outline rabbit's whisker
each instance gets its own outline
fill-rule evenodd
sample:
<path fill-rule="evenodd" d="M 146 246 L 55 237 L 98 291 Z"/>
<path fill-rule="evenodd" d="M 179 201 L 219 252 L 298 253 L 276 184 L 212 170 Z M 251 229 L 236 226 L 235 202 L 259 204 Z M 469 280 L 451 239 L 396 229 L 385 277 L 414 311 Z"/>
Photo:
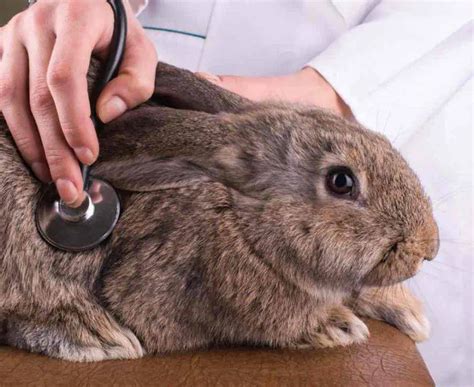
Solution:
<path fill-rule="evenodd" d="M 455 172 L 451 173 L 450 172 L 449 176 L 446 176 L 437 180 L 431 179 L 434 181 L 435 181 L 438 186 L 445 186 L 447 182 L 448 183 L 452 181 L 453 177 L 459 178 L 466 177 L 464 178 L 469 178 L 472 176 L 468 173 L 464 173 L 460 172 L 461 173 L 453 173 Z"/>
<path fill-rule="evenodd" d="M 452 282 L 448 281 L 437 275 L 433 273 L 429 273 L 425 271 L 421 271 L 418 273 L 436 280 L 437 282 L 448 285 L 452 286 L 453 284 Z"/>
<path fill-rule="evenodd" d="M 448 200 L 461 193 L 467 193 L 471 191 L 472 191 L 472 187 L 470 187 L 464 188 L 460 187 L 456 190 L 451 191 L 436 199 L 432 201 L 433 207 L 434 209 L 438 209 L 439 206 L 444 203 Z"/>
<path fill-rule="evenodd" d="M 415 288 L 416 288 L 416 294 L 418 294 L 422 299 L 423 303 L 431 313 L 433 315 L 434 315 L 433 310 L 427 299 L 421 290 L 421 289 L 418 283 L 415 278 L 411 278 L 409 282 L 410 287 Z M 425 274 L 427 273 L 422 273 Z"/>
<path fill-rule="evenodd" d="M 448 268 L 455 270 L 457 270 L 461 272 L 474 274 L 474 271 L 469 270 L 455 266 L 445 263 L 445 262 L 433 260 L 433 261 L 430 262 L 430 265 L 434 263 L 436 264 L 432 266 L 435 267 L 438 265 L 442 265 Z"/>

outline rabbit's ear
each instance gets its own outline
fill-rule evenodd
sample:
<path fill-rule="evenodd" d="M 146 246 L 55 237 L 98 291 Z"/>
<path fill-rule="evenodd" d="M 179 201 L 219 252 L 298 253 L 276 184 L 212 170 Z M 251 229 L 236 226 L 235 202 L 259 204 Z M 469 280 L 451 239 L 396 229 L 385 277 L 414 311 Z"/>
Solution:
<path fill-rule="evenodd" d="M 127 156 L 120 158 L 101 159 L 93 168 L 92 174 L 108 181 L 118 189 L 135 192 L 149 192 L 164 189 L 177 188 L 208 181 L 214 181 L 219 182 L 244 194 L 249 194 L 253 191 L 264 191 L 276 177 L 268 173 L 268 167 L 263 160 L 257 160 L 236 144 L 227 144 L 200 154 L 159 156 L 143 152 L 141 156 L 135 153 L 132 157 Z"/>
<path fill-rule="evenodd" d="M 118 189 L 135 192 L 149 192 L 164 189 L 177 188 L 208 181 L 218 181 L 232 188 L 244 191 L 256 185 L 256 178 L 254 174 L 257 167 L 253 162 L 253 158 L 246 156 L 238 145 L 224 145 L 212 151 L 197 155 L 184 155 L 156 156 L 145 152 L 141 155 L 133 154 L 132 157 L 103 159 L 93 166 L 92 174 L 106 180 Z"/>
<path fill-rule="evenodd" d="M 155 91 L 151 99 L 148 103 L 180 109 L 185 109 L 210 113 L 229 112 L 240 112 L 249 106 L 253 105 L 250 101 L 241 97 L 236 94 L 223 89 L 193 74 L 192 72 L 182 69 L 160 62 L 157 67 L 155 86 Z"/>
<path fill-rule="evenodd" d="M 198 165 L 189 160 L 176 158 L 165 159 L 146 157 L 130 160 L 126 160 L 103 162 L 94 167 L 93 174 L 106 180 L 112 184 L 115 188 L 128 191 L 139 192 L 148 192 L 163 189 L 178 188 L 210 180 L 205 170 Z"/>

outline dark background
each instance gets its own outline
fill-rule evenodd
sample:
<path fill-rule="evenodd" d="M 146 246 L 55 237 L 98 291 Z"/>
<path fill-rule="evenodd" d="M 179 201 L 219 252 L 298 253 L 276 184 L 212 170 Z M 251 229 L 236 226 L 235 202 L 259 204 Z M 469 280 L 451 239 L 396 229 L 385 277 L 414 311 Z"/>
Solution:
<path fill-rule="evenodd" d="M 27 5 L 27 0 L 0 0 L 0 26 L 4 25 L 14 14 L 24 9 Z"/>

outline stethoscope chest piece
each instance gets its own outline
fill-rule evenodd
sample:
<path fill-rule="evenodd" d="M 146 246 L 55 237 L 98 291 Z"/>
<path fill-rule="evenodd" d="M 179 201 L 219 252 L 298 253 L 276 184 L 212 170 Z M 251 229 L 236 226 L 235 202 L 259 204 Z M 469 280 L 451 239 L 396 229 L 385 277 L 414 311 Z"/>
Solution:
<path fill-rule="evenodd" d="M 89 181 L 89 187 L 86 198 L 80 206 L 76 208 L 68 207 L 60 200 L 54 185 L 50 185 L 44 192 L 36 209 L 36 219 L 37 227 L 42 237 L 49 243 L 59 249 L 67 251 L 81 251 L 90 249 L 98 245 L 111 234 L 118 220 L 120 213 L 120 201 L 113 187 L 105 181 L 91 177 Z"/>

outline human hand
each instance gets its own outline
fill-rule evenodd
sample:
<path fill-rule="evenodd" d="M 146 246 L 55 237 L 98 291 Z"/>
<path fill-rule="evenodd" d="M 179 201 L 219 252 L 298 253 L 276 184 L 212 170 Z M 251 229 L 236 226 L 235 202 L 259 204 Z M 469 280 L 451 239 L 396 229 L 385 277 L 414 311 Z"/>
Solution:
<path fill-rule="evenodd" d="M 4 116 L 17 146 L 25 161 L 40 180 L 46 182 L 51 180 L 55 182 L 60 196 L 70 206 L 79 206 L 83 197 L 83 183 L 78 160 L 88 166 L 98 158 L 99 146 L 94 126 L 90 118 L 91 112 L 86 78 L 92 53 L 103 59 L 107 54 L 113 31 L 113 12 L 106 0 L 40 0 L 29 8 L 16 16 L 0 30 L 0 109 Z M 117 77 L 106 86 L 97 102 L 98 115 L 102 121 L 107 122 L 148 99 L 153 93 L 157 58 L 153 44 L 149 41 L 127 2 L 124 1 L 128 19 L 128 32 L 125 54 Z"/>
<path fill-rule="evenodd" d="M 212 74 L 200 72 L 196 74 L 219 86 L 249 99 L 256 101 L 273 100 L 290 102 L 316 106 L 333 111 L 335 113 L 349 119 L 353 118 L 350 108 L 344 102 L 328 82 L 315 70 L 309 67 L 306 67 L 301 70 L 290 75 L 270 77 L 217 76 Z"/>

